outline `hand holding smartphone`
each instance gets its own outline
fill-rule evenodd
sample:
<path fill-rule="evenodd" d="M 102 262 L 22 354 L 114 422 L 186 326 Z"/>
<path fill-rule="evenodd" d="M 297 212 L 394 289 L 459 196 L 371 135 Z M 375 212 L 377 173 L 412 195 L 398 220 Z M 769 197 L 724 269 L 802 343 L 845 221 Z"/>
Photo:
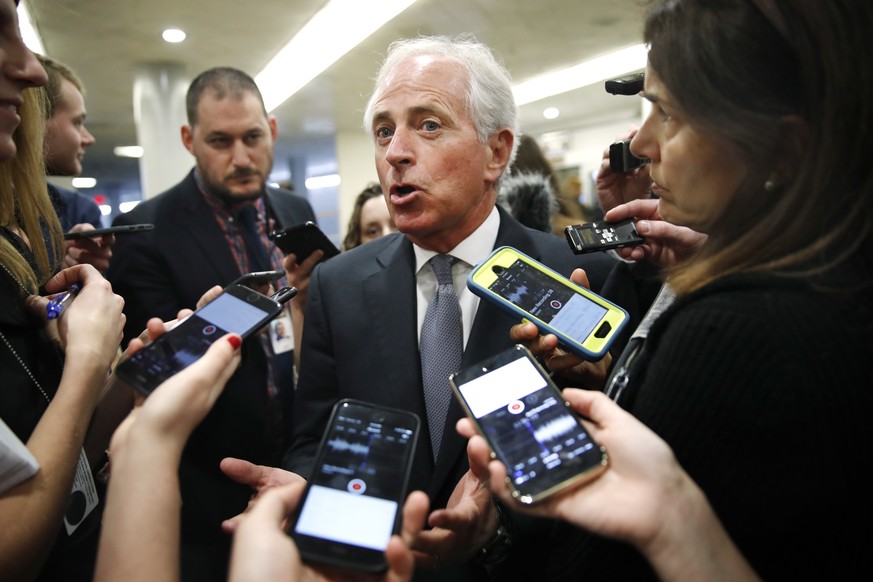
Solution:
<path fill-rule="evenodd" d="M 288 531 L 293 538 L 303 559 L 347 569 L 369 572 L 381 572 L 387 568 L 384 552 L 390 537 L 400 531 L 401 515 L 420 424 L 418 417 L 410 412 L 347 399 L 336 404 L 318 450 L 314 469 Z"/>
<path fill-rule="evenodd" d="M 298 263 L 303 262 L 314 250 L 322 250 L 324 254 L 323 260 L 336 256 L 340 251 L 314 222 L 307 221 L 270 234 L 271 240 L 286 254 L 295 254 Z"/>
<path fill-rule="evenodd" d="M 607 465 L 606 451 L 592 439 L 550 378 L 526 347 L 519 345 L 452 375 L 449 380 L 454 393 L 498 459 L 506 466 L 507 478 L 513 497 L 525 504 L 533 504 L 573 485 L 592 480 L 603 472 Z"/>
<path fill-rule="evenodd" d="M 282 311 L 282 304 L 242 285 L 230 285 L 213 300 L 194 312 L 171 329 L 120 363 L 116 370 L 117 376 L 145 395 L 149 395 L 157 386 L 201 357 L 214 342 L 229 332 L 237 333 L 244 339 L 258 330 Z"/>
<path fill-rule="evenodd" d="M 472 292 L 512 315 L 533 322 L 543 334 L 554 334 L 566 349 L 585 359 L 595 361 L 603 357 L 629 318 L 624 309 L 567 279 L 541 263 L 511 247 L 502 247 L 495 250 L 490 256 L 473 268 L 467 282 L 468 287 Z"/>

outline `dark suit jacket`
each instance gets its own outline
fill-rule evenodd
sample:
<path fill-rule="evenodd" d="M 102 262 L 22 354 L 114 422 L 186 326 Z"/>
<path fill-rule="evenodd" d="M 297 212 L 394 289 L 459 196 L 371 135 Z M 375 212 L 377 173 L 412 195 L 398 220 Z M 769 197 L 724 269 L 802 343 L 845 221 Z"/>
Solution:
<path fill-rule="evenodd" d="M 463 414 L 460 406 L 453 398 L 450 405 L 439 458 L 433 463 L 425 412 L 417 332 L 415 261 L 412 243 L 400 233 L 373 241 L 326 261 L 315 270 L 309 288 L 301 353 L 301 369 L 296 393 L 293 443 L 285 457 L 284 467 L 307 477 L 311 472 L 313 457 L 333 405 L 341 398 L 353 398 L 416 412 L 423 423 L 413 466 L 410 488 L 424 490 L 430 496 L 432 509 L 444 507 L 453 489 L 468 468 L 464 439 L 457 435 L 453 425 Z M 579 257 L 573 254 L 564 240 L 554 235 L 525 228 L 499 208 L 501 221 L 495 246 L 510 245 L 568 276 L 575 267 L 585 267 L 594 291 L 603 291 L 608 276 L 617 261 L 602 253 Z M 462 361 L 463 368 L 510 347 L 509 329 L 520 320 L 508 316 L 483 300 L 479 305 Z"/>
<path fill-rule="evenodd" d="M 125 297 L 127 322 L 125 329 L 125 342 L 139 334 L 150 317 L 173 319 L 180 308 L 192 308 L 205 291 L 215 285 L 227 285 L 241 274 L 210 207 L 199 192 L 192 171 L 184 180 L 164 193 L 141 203 L 129 212 L 116 217 L 112 225 L 154 223 L 155 231 L 117 237 L 113 250 L 113 259 L 107 274 L 116 292 Z M 267 187 L 267 205 L 280 226 L 284 227 L 308 220 L 315 221 L 315 216 L 308 201 L 285 190 Z"/>
<path fill-rule="evenodd" d="M 77 224 L 88 223 L 97 228 L 102 227 L 100 208 L 92 198 L 75 190 L 68 190 L 49 183 L 47 185 L 50 197 L 61 224 L 62 228 L 65 232 Z"/>
<path fill-rule="evenodd" d="M 154 223 L 153 231 L 117 237 L 107 276 L 116 292 L 125 298 L 125 342 L 141 333 L 150 317 L 173 319 L 181 308 L 193 308 L 203 293 L 214 285 L 226 285 L 241 274 L 210 207 L 199 192 L 192 171 L 182 182 L 156 197 L 141 203 L 131 211 L 116 218 L 112 224 Z M 264 351 L 257 336 L 244 342 L 242 363 L 213 409 L 189 441 L 182 462 L 183 540 L 220 540 L 223 544 L 229 538 L 220 532 L 220 521 L 245 509 L 250 492 L 247 487 L 235 484 L 221 474 L 218 465 L 222 457 L 234 456 L 260 463 L 278 463 L 282 452 L 272 451 L 264 429 L 267 424 L 267 369 Z M 267 206 L 281 227 L 315 219 L 312 208 L 305 199 L 284 190 L 267 188 Z"/>

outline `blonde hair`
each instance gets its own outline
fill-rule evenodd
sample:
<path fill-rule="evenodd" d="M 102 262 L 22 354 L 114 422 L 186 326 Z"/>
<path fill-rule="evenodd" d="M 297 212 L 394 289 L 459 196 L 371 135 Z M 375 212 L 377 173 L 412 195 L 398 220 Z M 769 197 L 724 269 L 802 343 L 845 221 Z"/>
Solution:
<path fill-rule="evenodd" d="M 30 293 L 36 293 L 39 287 L 55 272 L 63 255 L 63 236 L 59 220 L 49 197 L 44 175 L 43 145 L 45 126 L 46 95 L 42 88 L 30 88 L 22 92 L 23 104 L 17 109 L 22 122 L 12 136 L 18 152 L 12 159 L 0 163 L 0 225 L 19 228 L 28 239 L 36 261 L 36 272 L 15 247 L 4 237 L 0 237 L 0 261 Z"/>

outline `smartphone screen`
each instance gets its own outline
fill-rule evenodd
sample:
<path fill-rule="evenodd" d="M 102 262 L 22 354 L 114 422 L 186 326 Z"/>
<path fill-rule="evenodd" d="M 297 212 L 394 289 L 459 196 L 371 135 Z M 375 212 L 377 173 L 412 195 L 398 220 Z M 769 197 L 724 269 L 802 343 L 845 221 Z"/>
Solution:
<path fill-rule="evenodd" d="M 517 258 L 510 266 L 494 268 L 497 278 L 489 289 L 526 312 L 563 333 L 581 344 L 587 339 L 608 312 L 606 308 L 588 299 L 573 289 L 560 284 L 541 270 Z"/>
<path fill-rule="evenodd" d="M 407 481 L 418 433 L 419 420 L 414 414 L 354 401 L 344 400 L 337 404 L 317 455 L 316 464 L 294 525 L 291 532 L 304 559 L 368 571 L 380 571 L 385 569 L 384 551 L 392 534 L 398 531 L 400 510 L 404 501 Z"/>
<path fill-rule="evenodd" d="M 514 494 L 523 503 L 535 502 L 568 485 L 596 475 L 605 467 L 606 457 L 601 447 L 595 443 L 563 399 L 558 389 L 548 378 L 526 348 L 517 346 L 484 362 L 466 369 L 452 376 L 451 385 L 500 461 L 505 464 Z"/>
<path fill-rule="evenodd" d="M 216 340 L 228 333 L 236 333 L 245 338 L 282 311 L 281 304 L 245 287 L 232 285 L 212 301 L 181 322 L 171 330 L 121 363 L 116 371 L 119 377 L 147 395 L 164 381 L 200 358 Z"/>

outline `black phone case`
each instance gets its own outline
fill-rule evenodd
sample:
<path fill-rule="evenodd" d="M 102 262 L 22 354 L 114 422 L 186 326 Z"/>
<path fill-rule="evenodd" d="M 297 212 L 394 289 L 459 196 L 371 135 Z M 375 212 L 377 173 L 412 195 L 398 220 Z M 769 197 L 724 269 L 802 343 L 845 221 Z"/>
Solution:
<path fill-rule="evenodd" d="M 304 260 L 313 252 L 318 249 L 324 252 L 324 260 L 337 255 L 340 251 L 314 222 L 308 221 L 307 222 L 291 226 L 283 230 L 271 233 L 270 237 L 276 245 L 286 254 L 294 253 L 298 263 Z"/>
<path fill-rule="evenodd" d="M 154 229 L 154 224 L 144 223 L 142 224 L 126 225 L 95 229 L 86 231 L 68 232 L 63 235 L 65 240 L 71 240 L 96 237 L 108 234 L 113 234 L 117 235 L 128 234 L 150 231 Z"/>
<path fill-rule="evenodd" d="M 409 481 L 421 426 L 421 421 L 416 414 L 405 410 L 378 405 L 358 400 L 346 398 L 337 402 L 334 406 L 317 450 L 313 472 L 322 462 L 330 434 L 339 410 L 346 403 L 363 406 L 378 411 L 384 411 L 408 416 L 414 423 L 414 433 L 409 451 L 409 460 L 404 470 L 400 507 L 395 518 L 394 530 L 397 531 L 402 517 L 402 506 L 408 492 Z M 298 541 L 298 550 L 304 560 L 330 565 L 342 569 L 378 573 L 384 571 L 387 567 L 387 563 L 364 565 L 355 561 L 344 552 L 342 544 L 336 544 L 337 552 L 333 555 L 329 555 L 325 552 L 315 552 L 306 545 Z M 312 481 L 311 476 L 287 529 L 288 536 L 296 537 L 295 528 L 302 509 L 306 501 Z"/>
<path fill-rule="evenodd" d="M 609 155 L 610 169 L 615 173 L 624 173 L 650 163 L 649 158 L 639 158 L 633 155 L 630 150 L 630 140 L 612 143 L 609 148 Z"/>
<path fill-rule="evenodd" d="M 616 95 L 636 95 L 643 90 L 644 84 L 644 73 L 641 72 L 608 80 L 605 83 L 605 89 L 608 93 Z"/>
<path fill-rule="evenodd" d="M 642 244 L 646 239 L 638 234 L 633 219 L 627 219 L 619 222 L 602 221 L 577 225 L 572 225 L 565 228 L 565 235 L 572 251 L 576 254 L 580 254 Z"/>

